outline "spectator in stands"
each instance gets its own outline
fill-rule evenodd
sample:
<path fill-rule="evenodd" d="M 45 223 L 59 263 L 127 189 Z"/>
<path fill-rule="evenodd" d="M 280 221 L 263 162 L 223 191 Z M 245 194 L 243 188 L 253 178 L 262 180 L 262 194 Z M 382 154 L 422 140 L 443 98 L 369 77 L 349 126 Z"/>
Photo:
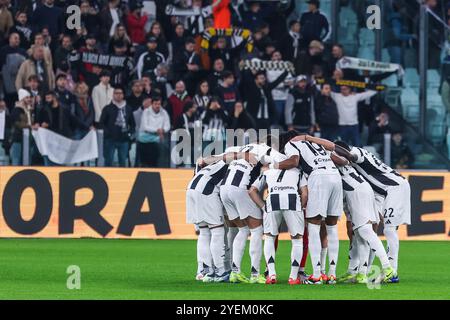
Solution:
<path fill-rule="evenodd" d="M 27 86 L 23 88 L 26 89 L 30 94 L 32 98 L 32 102 L 34 106 L 36 106 L 40 104 L 43 93 L 40 89 L 39 86 L 39 80 L 37 76 L 38 75 L 32 75 L 28 77 Z"/>
<path fill-rule="evenodd" d="M 76 98 L 75 110 L 75 114 L 74 118 L 75 124 L 74 139 L 82 139 L 90 130 L 94 129 L 95 112 L 92 99 L 89 94 L 89 88 L 85 82 L 78 82 L 75 87 L 74 94 Z"/>
<path fill-rule="evenodd" d="M 2 43 L 11 27 L 14 25 L 13 17 L 11 13 L 8 9 L 9 4 L 7 0 L 0 0 L 0 43 Z"/>
<path fill-rule="evenodd" d="M 157 50 L 157 41 L 155 37 L 151 36 L 147 39 L 147 51 L 141 54 L 139 57 L 136 68 L 137 70 L 137 74 L 139 79 L 141 78 L 143 73 L 154 70 L 160 63 L 164 63 L 165 61 L 164 55 Z"/>
<path fill-rule="evenodd" d="M 227 70 L 234 70 L 234 65 L 237 58 L 238 58 L 241 51 L 244 47 L 247 41 L 242 41 L 237 47 L 231 48 L 227 41 L 227 37 L 219 37 L 216 42 L 215 45 L 210 48 L 209 52 L 209 56 L 211 61 L 215 61 L 220 58 L 224 64 L 224 68 Z"/>
<path fill-rule="evenodd" d="M 145 109 L 142 114 L 139 134 L 140 162 L 142 167 L 157 167 L 159 158 L 161 145 L 165 141 L 165 136 L 169 131 L 171 126 L 169 116 L 167 112 L 161 106 L 162 101 L 160 97 L 153 97 L 151 107 Z"/>
<path fill-rule="evenodd" d="M 143 101 L 146 96 L 143 92 L 143 84 L 141 80 L 134 80 L 131 85 L 131 93 L 126 99 L 128 105 L 132 108 L 133 112 L 140 108 L 142 105 Z"/>
<path fill-rule="evenodd" d="M 94 7 L 92 7 L 89 0 L 82 0 L 80 4 L 81 14 L 81 22 L 82 26 L 86 29 L 87 34 L 91 34 L 100 32 L 99 31 L 99 23 L 98 14 Z"/>
<path fill-rule="evenodd" d="M 130 53 L 134 47 L 132 47 L 132 41 L 130 37 L 127 33 L 127 31 L 125 25 L 121 23 L 120 23 L 116 25 L 114 33 L 109 42 L 108 49 L 108 51 L 104 53 L 114 54 L 114 48 L 117 47 L 124 47 L 126 48 L 125 53 Z M 117 44 L 120 43 L 120 45 Z"/>
<path fill-rule="evenodd" d="M 28 22 L 28 17 L 26 12 L 24 11 L 18 10 L 15 15 L 15 21 L 14 26 L 10 29 L 9 34 L 16 32 L 19 34 L 20 38 L 20 47 L 26 50 L 30 47 L 31 41 L 32 30 L 30 25 Z"/>
<path fill-rule="evenodd" d="M 225 141 L 225 129 L 228 127 L 230 120 L 229 116 L 226 112 L 221 106 L 220 101 L 217 97 L 212 97 L 209 104 L 207 108 L 203 113 L 201 117 L 203 126 L 203 149 L 209 144 L 215 141 Z"/>
<path fill-rule="evenodd" d="M 164 35 L 164 33 L 162 29 L 162 25 L 157 21 L 156 21 L 154 22 L 153 22 L 150 28 L 149 35 L 154 37 L 157 41 L 157 45 L 158 51 L 162 53 L 167 61 L 167 59 L 169 55 L 169 52 L 168 45 Z"/>
<path fill-rule="evenodd" d="M 55 91 L 50 91 L 45 93 L 44 106 L 40 111 L 38 115 L 37 120 L 40 126 L 47 129 L 71 139 L 73 138 L 73 132 L 75 128 L 76 123 L 73 115 L 71 114 L 69 109 L 64 107 L 59 100 Z M 52 164 L 47 161 L 49 160 L 44 157 L 44 163 L 47 165 Z"/>
<path fill-rule="evenodd" d="M 290 88 L 294 83 L 293 75 L 289 74 L 289 77 L 272 90 L 272 96 L 273 96 L 276 113 L 276 117 L 273 124 L 282 126 L 284 125 L 285 115 L 284 111 L 288 94 Z M 267 79 L 270 83 L 274 81 L 284 72 L 282 70 L 268 70 L 267 73 Z M 271 61 L 277 62 L 278 61 L 282 61 L 282 54 L 278 51 L 274 51 L 271 57 Z"/>
<path fill-rule="evenodd" d="M 143 87 L 143 94 L 144 94 L 151 97 L 154 96 L 160 96 L 163 98 L 159 89 L 154 87 L 153 85 L 153 81 L 151 76 L 151 72 L 146 72 L 141 79 Z"/>
<path fill-rule="evenodd" d="M 300 22 L 297 20 L 293 20 L 289 22 L 289 30 L 288 34 L 284 36 L 280 42 L 279 48 L 282 55 L 286 60 L 291 61 L 295 60 L 299 56 L 300 52 L 306 50 L 307 46 L 308 46 L 305 42 L 300 33 Z"/>
<path fill-rule="evenodd" d="M 139 138 L 140 126 L 142 118 L 143 111 L 148 108 L 152 106 L 152 100 L 150 96 L 145 95 L 143 98 L 142 104 L 133 112 L 133 115 L 136 127 L 135 128 L 135 132 L 137 133 L 136 138 L 136 151 L 135 162 L 134 166 L 136 167 L 140 167 L 140 140 Z"/>
<path fill-rule="evenodd" d="M 192 100 L 187 91 L 186 92 L 186 87 L 183 81 L 178 81 L 175 86 L 175 90 L 169 98 L 167 104 L 166 109 L 170 117 L 172 125 L 175 125 L 177 119 L 182 113 L 183 107 L 186 102 Z"/>
<path fill-rule="evenodd" d="M 164 103 L 167 101 L 167 94 L 168 90 L 172 90 L 172 88 L 170 82 L 168 82 L 169 70 L 169 65 L 166 63 L 160 63 L 156 68 L 156 69 L 149 73 L 149 76 L 153 85 L 155 89 L 155 91 L 159 91 L 159 95 L 162 99 Z"/>
<path fill-rule="evenodd" d="M 331 34 L 331 30 L 330 25 L 326 16 L 319 11 L 320 5 L 320 0 L 310 0 L 306 2 L 309 4 L 309 11 L 302 14 L 300 19 L 301 29 L 301 33 L 307 45 L 312 41 L 316 40 L 317 41 L 323 42 L 327 41 Z"/>
<path fill-rule="evenodd" d="M 247 111 L 244 107 L 242 102 L 240 101 L 236 101 L 232 115 L 232 118 L 230 128 L 234 130 L 241 129 L 243 130 L 254 129 L 256 126 L 254 119 L 249 115 Z"/>
<path fill-rule="evenodd" d="M 225 69 L 224 63 L 222 59 L 220 58 L 216 58 L 218 59 L 213 60 L 213 67 L 209 75 L 208 76 L 208 82 L 209 86 L 213 92 L 217 87 L 218 87 L 219 83 L 222 78 L 223 73 Z"/>
<path fill-rule="evenodd" d="M 183 129 L 189 132 L 190 136 L 194 138 L 194 130 L 195 124 L 198 119 L 197 114 L 198 116 L 198 112 L 197 105 L 192 101 L 187 101 L 183 108 L 183 114 L 179 116 L 174 127 L 174 129 Z M 194 139 L 192 139 L 192 142 L 194 142 Z"/>
<path fill-rule="evenodd" d="M 113 97 L 112 102 L 103 108 L 99 122 L 104 131 L 104 140 L 103 149 L 105 162 L 105 166 L 109 167 L 113 165 L 114 155 L 117 149 L 119 165 L 121 167 L 125 167 L 128 156 L 130 140 L 135 131 L 135 124 L 132 110 L 130 106 L 128 106 L 124 97 L 124 90 L 119 87 L 114 88 Z"/>
<path fill-rule="evenodd" d="M 44 49 L 44 59 L 48 65 L 54 66 L 53 65 L 53 58 L 52 53 L 50 49 L 48 41 L 45 39 L 49 39 L 50 38 L 44 36 L 43 33 L 36 33 L 34 36 L 34 42 L 31 46 L 27 51 L 28 56 L 31 56 L 33 51 L 35 47 L 43 47 Z"/>
<path fill-rule="evenodd" d="M 247 70 L 244 71 L 242 81 L 245 92 L 244 98 L 246 103 L 246 109 L 254 120 L 255 118 L 256 129 L 269 129 L 273 122 L 275 115 L 275 108 L 271 91 L 281 83 L 287 77 L 288 72 L 283 73 L 274 81 L 268 84 L 266 77 L 265 72 L 259 71 L 254 73 Z"/>
<path fill-rule="evenodd" d="M 186 32 L 183 24 L 181 23 L 177 23 L 174 27 L 174 34 L 172 40 L 172 56 L 175 56 L 178 52 L 182 52 L 184 49 L 185 44 L 187 36 L 186 37 Z"/>
<path fill-rule="evenodd" d="M 319 66 L 323 69 L 327 68 L 323 58 L 324 47 L 322 43 L 318 41 L 314 40 L 310 42 L 310 43 L 307 51 L 302 51 L 297 60 L 294 61 L 295 71 L 300 74 L 311 75 L 315 66 Z"/>
<path fill-rule="evenodd" d="M 63 74 L 59 74 L 56 78 L 56 82 L 55 93 L 57 97 L 57 98 L 62 105 L 69 110 L 72 115 L 75 114 L 75 110 L 77 109 L 77 99 L 75 95 L 73 93 L 66 89 L 67 81 L 66 76 Z"/>
<path fill-rule="evenodd" d="M 130 36 L 133 45 L 143 45 L 145 42 L 145 32 L 144 28 L 148 20 L 148 13 L 142 13 L 143 4 L 138 1 L 130 3 L 130 10 L 126 18 L 128 29 L 128 33 Z"/>
<path fill-rule="evenodd" d="M 196 95 L 194 96 L 193 103 L 195 103 L 196 109 L 198 113 L 198 114 L 202 114 L 205 109 L 206 111 L 206 109 L 209 104 L 210 99 L 211 101 L 211 96 L 208 81 L 204 80 L 200 82 L 198 86 Z"/>
<path fill-rule="evenodd" d="M 43 3 L 34 10 L 31 23 L 34 28 L 34 32 L 40 32 L 43 28 L 47 28 L 50 35 L 52 39 L 59 39 L 59 37 L 62 33 L 65 27 L 64 14 L 63 10 L 59 7 L 54 5 L 54 0 L 44 0 Z"/>
<path fill-rule="evenodd" d="M 62 62 L 66 62 L 67 64 L 69 56 L 73 49 L 72 44 L 72 40 L 70 36 L 65 34 L 62 38 L 60 46 L 56 49 L 54 54 L 53 57 L 54 68 L 61 68 Z"/>
<path fill-rule="evenodd" d="M 11 113 L 12 130 L 11 135 L 11 147 L 10 152 L 11 164 L 15 166 L 22 165 L 23 147 L 23 129 L 27 128 L 29 129 L 39 127 L 35 123 L 35 116 L 32 104 L 31 97 L 30 93 L 24 89 L 18 89 L 18 100 L 15 105 Z"/>
<path fill-rule="evenodd" d="M 93 104 L 95 112 L 95 123 L 99 123 L 102 111 L 105 106 L 110 104 L 113 98 L 113 94 L 114 90 L 110 85 L 110 73 L 106 71 L 102 71 L 100 74 L 100 83 L 92 89 L 92 96 Z"/>
<path fill-rule="evenodd" d="M 108 4 L 99 14 L 100 26 L 99 39 L 102 44 L 103 49 L 106 53 L 107 49 L 109 40 L 114 34 L 117 25 L 122 22 L 122 13 L 119 7 L 120 0 L 108 0 Z"/>
<path fill-rule="evenodd" d="M 368 145 L 372 145 L 376 144 L 381 145 L 385 142 L 384 141 L 383 135 L 391 132 L 391 129 L 389 123 L 389 115 L 385 112 L 381 112 L 372 122 L 369 126 Z"/>
<path fill-rule="evenodd" d="M 316 118 L 319 129 L 321 134 L 321 138 L 333 141 L 337 139 L 339 135 L 339 116 L 337 106 L 335 102 L 331 97 L 331 85 L 328 83 L 324 83 L 322 88 L 315 101 L 316 113 Z"/>
<path fill-rule="evenodd" d="M 195 51 L 195 40 L 192 38 L 188 38 L 185 43 L 184 50 L 178 53 L 174 53 L 173 69 L 174 77 L 176 81 L 183 80 L 190 95 L 194 94 L 198 79 L 198 75 L 200 70 L 200 57 Z"/>
<path fill-rule="evenodd" d="M 120 57 L 125 60 L 120 64 L 115 65 L 110 67 L 111 75 L 111 86 L 118 86 L 124 84 L 128 84 L 134 76 L 135 71 L 133 59 L 127 55 L 127 48 L 124 42 L 120 40 L 114 42 L 113 53 L 116 57 Z"/>
<path fill-rule="evenodd" d="M 31 57 L 24 61 L 21 65 L 18 71 L 15 83 L 17 90 L 26 86 L 27 80 L 30 76 L 34 74 L 38 76 L 41 89 L 45 92 L 54 89 L 55 81 L 55 77 L 52 66 L 47 63 L 44 58 L 44 48 L 40 46 L 34 46 Z"/>
<path fill-rule="evenodd" d="M 221 78 L 222 80 L 216 88 L 214 92 L 217 97 L 221 100 L 221 104 L 226 112 L 231 115 L 234 111 L 236 102 L 240 100 L 240 96 L 239 91 L 235 84 L 235 78 L 233 73 L 229 71 L 223 71 Z"/>
<path fill-rule="evenodd" d="M 314 106 L 314 97 L 312 89 L 308 85 L 307 79 L 306 75 L 301 75 L 296 78 L 296 86 L 288 93 L 285 110 L 285 120 L 288 130 L 296 130 L 300 132 L 305 132 L 311 134 L 314 132 L 316 121 Z"/>
<path fill-rule="evenodd" d="M 9 110 L 4 100 L 0 99 L 0 121 L 3 122 L 3 132 L 0 133 L 1 135 L 0 142 L 5 153 L 5 154 L 9 154 L 10 147 L 11 141 L 10 142 L 11 124 L 11 119 Z"/>
<path fill-rule="evenodd" d="M 361 146 L 361 142 L 358 119 L 358 102 L 368 99 L 377 94 L 377 92 L 372 90 L 357 94 L 353 93 L 351 87 L 343 85 L 340 93 L 331 92 L 331 97 L 336 103 L 339 116 L 339 126 L 340 138 L 344 141 L 355 146 Z"/>
<path fill-rule="evenodd" d="M 244 28 L 248 29 L 253 31 L 261 27 L 261 26 L 264 22 L 264 17 L 265 19 L 266 13 L 262 10 L 260 2 L 255 1 L 253 1 L 249 3 L 249 10 L 242 13 L 242 23 Z"/>
<path fill-rule="evenodd" d="M 410 169 L 414 161 L 414 155 L 406 143 L 403 139 L 403 133 L 397 132 L 392 135 L 391 153 L 391 157 L 392 167 L 396 169 Z"/>
<path fill-rule="evenodd" d="M 20 38 L 18 32 L 14 32 L 9 35 L 9 41 L 8 45 L 1 47 L 0 52 L 0 67 L 2 78 L 4 92 L 5 96 L 4 98 L 8 108 L 12 109 L 13 106 L 16 101 L 17 97 L 18 88 L 16 88 L 15 83 L 16 77 L 21 65 L 26 59 L 27 54 L 25 50 L 20 47 Z"/>

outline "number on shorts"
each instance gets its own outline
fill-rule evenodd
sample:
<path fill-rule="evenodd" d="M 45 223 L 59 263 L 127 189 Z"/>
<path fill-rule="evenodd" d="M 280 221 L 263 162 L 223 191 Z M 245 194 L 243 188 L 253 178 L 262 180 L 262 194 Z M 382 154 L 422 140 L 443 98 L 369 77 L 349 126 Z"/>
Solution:
<path fill-rule="evenodd" d="M 394 209 L 392 208 L 387 208 L 389 209 L 385 209 L 384 212 L 384 218 L 392 218 L 394 217 L 393 213 Z M 389 211 L 389 215 L 388 213 Z"/>

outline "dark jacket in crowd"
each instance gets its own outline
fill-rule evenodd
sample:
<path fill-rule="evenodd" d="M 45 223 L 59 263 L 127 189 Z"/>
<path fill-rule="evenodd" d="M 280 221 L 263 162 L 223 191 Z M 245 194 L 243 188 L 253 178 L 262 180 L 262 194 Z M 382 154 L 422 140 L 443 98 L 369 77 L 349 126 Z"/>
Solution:
<path fill-rule="evenodd" d="M 234 111 L 233 113 L 231 113 L 232 118 L 230 128 L 234 130 L 241 129 L 245 130 L 250 129 L 254 129 L 256 126 L 254 119 L 250 116 L 246 110 L 244 109 L 241 113 L 237 119 L 234 115 Z"/>
<path fill-rule="evenodd" d="M 104 131 L 104 139 L 110 139 L 117 142 L 125 142 L 129 140 L 134 133 L 135 129 L 135 123 L 132 110 L 130 106 L 126 105 L 124 106 L 125 116 L 126 130 L 122 130 L 122 127 L 115 125 L 118 117 L 119 109 L 114 103 L 111 103 L 103 108 L 99 122 Z"/>
<path fill-rule="evenodd" d="M 72 138 L 76 123 L 68 108 L 65 108 L 61 103 L 56 109 L 50 105 L 46 105 L 40 110 L 37 121 L 41 124 L 46 122 L 49 126 L 47 129 L 64 136 L 68 138 Z"/>
<path fill-rule="evenodd" d="M 223 87 L 222 85 L 218 85 L 215 90 L 214 92 L 216 96 L 218 96 L 221 101 L 221 104 L 226 111 L 230 114 L 235 111 L 234 110 L 234 106 L 237 101 L 240 100 L 240 96 L 238 88 L 234 85 L 227 88 Z"/>
<path fill-rule="evenodd" d="M 44 4 L 42 4 L 36 8 L 31 18 L 31 23 L 34 28 L 33 32 L 40 32 L 44 27 L 48 28 L 50 34 L 53 39 L 58 39 L 58 35 L 63 33 L 65 25 L 64 17 L 64 13 L 61 8 L 54 5 L 50 7 Z"/>
<path fill-rule="evenodd" d="M 325 40 L 329 37 L 330 30 L 330 26 L 327 17 L 322 13 L 319 10 L 314 13 L 312 12 L 307 12 L 303 13 L 300 20 L 301 28 L 301 33 L 305 40 L 308 46 L 311 41 L 316 40 L 323 42 Z"/>

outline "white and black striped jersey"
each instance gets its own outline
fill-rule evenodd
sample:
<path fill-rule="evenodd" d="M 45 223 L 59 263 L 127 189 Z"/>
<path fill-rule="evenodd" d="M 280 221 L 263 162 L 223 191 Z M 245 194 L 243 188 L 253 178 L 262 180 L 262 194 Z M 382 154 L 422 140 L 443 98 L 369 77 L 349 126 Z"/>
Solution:
<path fill-rule="evenodd" d="M 330 156 L 331 152 L 323 148 L 323 146 L 307 141 L 291 141 L 286 144 L 285 149 L 285 153 L 288 158 L 295 156 L 299 156 L 300 158 L 299 164 L 307 179 L 311 173 L 316 170 L 322 170 L 325 172 L 338 173 L 337 169 L 332 160 Z"/>
<path fill-rule="evenodd" d="M 352 164 L 356 171 L 362 175 L 369 183 L 375 192 L 386 197 L 388 188 L 392 186 L 397 186 L 403 182 L 404 182 L 405 178 L 392 168 L 385 164 L 370 152 L 362 148 L 354 147 L 351 150 L 351 154 L 356 156 L 357 158 L 356 162 Z"/>
<path fill-rule="evenodd" d="M 219 186 L 227 170 L 228 166 L 224 161 L 220 160 L 220 161 L 214 163 L 207 166 L 202 169 L 198 170 L 194 176 L 189 183 L 187 189 L 191 189 L 199 191 L 205 195 L 209 195 L 215 192 L 219 192 Z"/>
<path fill-rule="evenodd" d="M 252 186 L 256 188 L 261 192 L 267 185 L 268 193 L 266 200 L 266 212 L 270 212 L 274 211 L 283 210 L 301 211 L 301 204 L 298 190 L 300 186 L 301 176 L 301 171 L 297 168 L 287 170 L 273 169 L 265 170 L 252 185 Z"/>
<path fill-rule="evenodd" d="M 343 186 L 343 191 L 346 192 L 351 192 L 357 190 L 361 187 L 361 185 L 365 184 L 369 185 L 367 181 L 350 165 L 346 165 L 346 166 L 337 167 L 341 175 Z"/>
<path fill-rule="evenodd" d="M 270 153 L 272 149 L 268 146 L 264 144 L 250 144 L 242 147 L 239 152 L 243 153 L 247 152 L 253 154 L 258 161 L 258 165 L 253 165 L 244 159 L 235 160 L 230 163 L 222 183 L 223 186 L 230 185 L 235 186 L 244 189 L 248 189 L 251 184 L 259 175 L 260 169 L 263 164 L 267 164 L 271 162 Z"/>

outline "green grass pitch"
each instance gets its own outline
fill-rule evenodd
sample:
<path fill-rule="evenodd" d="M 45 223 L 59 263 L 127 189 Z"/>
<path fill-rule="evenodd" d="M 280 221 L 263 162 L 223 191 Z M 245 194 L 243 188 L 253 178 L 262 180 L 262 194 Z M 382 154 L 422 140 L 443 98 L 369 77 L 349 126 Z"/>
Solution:
<path fill-rule="evenodd" d="M 307 286 L 303 285 L 291 287 L 286 283 L 288 278 L 290 254 L 290 242 L 281 241 L 277 257 L 277 269 L 280 283 L 274 286 L 241 284 L 203 284 L 193 280 L 196 269 L 195 241 L 171 240 L 114 240 L 92 239 L 0 239 L 0 299 L 272 299 L 450 299 L 450 270 L 449 242 L 422 242 L 416 241 L 402 242 L 400 249 L 400 272 L 401 282 L 397 284 L 384 285 L 378 290 L 370 290 L 364 285 Z M 81 290 L 70 290 L 65 286 L 68 276 L 66 272 L 68 265 L 78 265 L 81 270 Z M 341 241 L 338 274 L 343 273 L 347 266 L 348 241 Z M 244 270 L 249 271 L 249 261 L 247 253 L 244 262 Z"/>

